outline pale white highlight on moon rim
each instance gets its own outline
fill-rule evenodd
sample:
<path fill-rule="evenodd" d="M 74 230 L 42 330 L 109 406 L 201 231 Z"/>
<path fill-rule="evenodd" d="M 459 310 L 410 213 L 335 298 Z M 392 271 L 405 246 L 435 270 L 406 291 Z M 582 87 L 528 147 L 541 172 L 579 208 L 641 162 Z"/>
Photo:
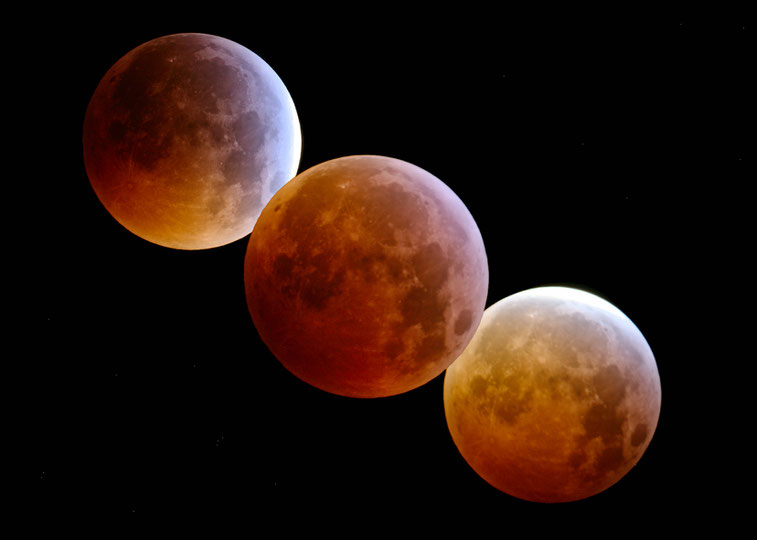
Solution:
<path fill-rule="evenodd" d="M 259 55 L 226 38 L 206 34 L 188 33 L 159 37 L 134 48 L 115 63 L 98 84 L 85 114 L 83 139 L 85 164 L 91 184 L 101 202 L 119 223 L 138 236 L 156 244 L 177 249 L 207 249 L 232 242 L 249 234 L 266 203 L 280 187 L 296 175 L 302 148 L 302 136 L 295 104 L 279 75 Z"/>
<path fill-rule="evenodd" d="M 606 311 L 630 321 L 624 313 L 611 303 L 596 295 L 577 288 L 561 286 L 543 286 L 524 290 L 507 297 L 513 299 L 521 296 L 546 297 L 582 304 Z"/>
<path fill-rule="evenodd" d="M 615 306 L 591 293 L 567 287 L 539 287 L 510 295 L 486 309 L 478 329 L 465 350 L 447 370 L 444 383 L 444 407 L 450 434 L 463 457 L 482 478 L 502 491 L 529 501 L 558 502 L 585 498 L 612 486 L 638 462 L 654 435 L 660 413 L 661 387 L 655 359 L 645 338 L 631 320 Z"/>

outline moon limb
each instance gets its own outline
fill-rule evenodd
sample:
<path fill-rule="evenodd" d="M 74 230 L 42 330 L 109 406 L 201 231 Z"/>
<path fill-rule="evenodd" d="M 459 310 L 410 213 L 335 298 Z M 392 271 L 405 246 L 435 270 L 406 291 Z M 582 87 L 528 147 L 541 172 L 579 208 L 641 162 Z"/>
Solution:
<path fill-rule="evenodd" d="M 468 464 L 491 485 L 513 496 L 539 502 L 558 502 L 581 499 L 605 490 L 625 475 L 640 460 L 654 433 L 660 410 L 660 381 L 652 352 L 636 326 L 615 307 L 593 295 L 573 289 L 536 288 L 513 295 L 487 308 L 475 336 L 468 347 L 446 372 L 444 384 L 445 413 L 452 438 Z"/>

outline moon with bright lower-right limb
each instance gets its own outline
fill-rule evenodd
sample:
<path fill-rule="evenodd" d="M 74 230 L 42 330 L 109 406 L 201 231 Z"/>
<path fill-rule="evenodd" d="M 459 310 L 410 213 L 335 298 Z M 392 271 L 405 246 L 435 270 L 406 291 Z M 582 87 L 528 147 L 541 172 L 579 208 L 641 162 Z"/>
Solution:
<path fill-rule="evenodd" d="M 587 498 L 615 484 L 637 463 L 648 446 L 656 428 L 661 406 L 661 385 L 654 355 L 639 329 L 615 306 L 595 295 L 569 287 L 540 287 L 513 294 L 488 308 L 470 344 L 446 372 L 444 384 L 444 408 L 451 437 L 466 461 L 483 479 L 501 491 L 522 499 L 540 502 L 563 502 Z"/>

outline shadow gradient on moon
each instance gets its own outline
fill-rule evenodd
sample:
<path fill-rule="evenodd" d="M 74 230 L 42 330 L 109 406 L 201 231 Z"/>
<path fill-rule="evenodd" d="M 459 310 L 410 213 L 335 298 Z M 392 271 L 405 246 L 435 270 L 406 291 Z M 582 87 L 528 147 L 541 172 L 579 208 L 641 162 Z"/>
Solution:
<path fill-rule="evenodd" d="M 86 112 L 83 133 L 84 159 L 90 182 L 101 202 L 116 220 L 133 233 L 155 244 L 178 249 L 206 249 L 230 243 L 250 233 L 260 212 L 272 195 L 297 172 L 301 148 L 299 121 L 289 93 L 277 74 L 259 57 L 241 45 L 221 37 L 203 34 L 176 34 L 158 38 L 133 49 L 109 69 L 96 88 Z"/>
<path fill-rule="evenodd" d="M 633 323 L 614 306 L 594 295 L 567 287 L 541 287 L 514 294 L 488 308 L 469 346 L 446 372 L 444 384 L 444 406 L 450 433 L 461 454 L 475 471 L 496 488 L 519 498 L 541 502 L 563 502 L 589 497 L 613 485 L 637 463 L 648 446 L 657 425 L 661 402 L 660 382 L 654 357 L 645 339 Z"/>

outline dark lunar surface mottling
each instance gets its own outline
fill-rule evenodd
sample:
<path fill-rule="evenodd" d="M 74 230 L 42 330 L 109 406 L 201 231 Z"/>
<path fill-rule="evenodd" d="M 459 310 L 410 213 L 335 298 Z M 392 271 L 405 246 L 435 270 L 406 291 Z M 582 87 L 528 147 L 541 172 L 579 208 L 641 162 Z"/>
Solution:
<path fill-rule="evenodd" d="M 408 390 L 440 373 L 469 339 L 483 309 L 488 274 L 482 242 L 470 242 L 479 232 L 463 204 L 442 183 L 423 170 L 397 160 L 375 156 L 354 156 L 331 161 L 304 172 L 277 193 L 262 215 L 250 239 L 246 261 L 246 287 L 251 314 L 261 336 L 284 365 L 306 381 L 333 392 L 360 396 L 385 395 Z"/>
<path fill-rule="evenodd" d="M 152 40 L 129 52 L 111 68 L 96 89 L 85 115 L 83 142 L 85 162 L 90 181 L 102 203 L 121 224 L 139 236 L 158 244 L 183 249 L 200 249 L 228 243 L 250 233 L 261 210 L 273 193 L 296 173 L 300 150 L 300 136 L 297 116 L 286 88 L 273 70 L 252 52 L 229 40 L 204 34 L 178 34 Z"/>

